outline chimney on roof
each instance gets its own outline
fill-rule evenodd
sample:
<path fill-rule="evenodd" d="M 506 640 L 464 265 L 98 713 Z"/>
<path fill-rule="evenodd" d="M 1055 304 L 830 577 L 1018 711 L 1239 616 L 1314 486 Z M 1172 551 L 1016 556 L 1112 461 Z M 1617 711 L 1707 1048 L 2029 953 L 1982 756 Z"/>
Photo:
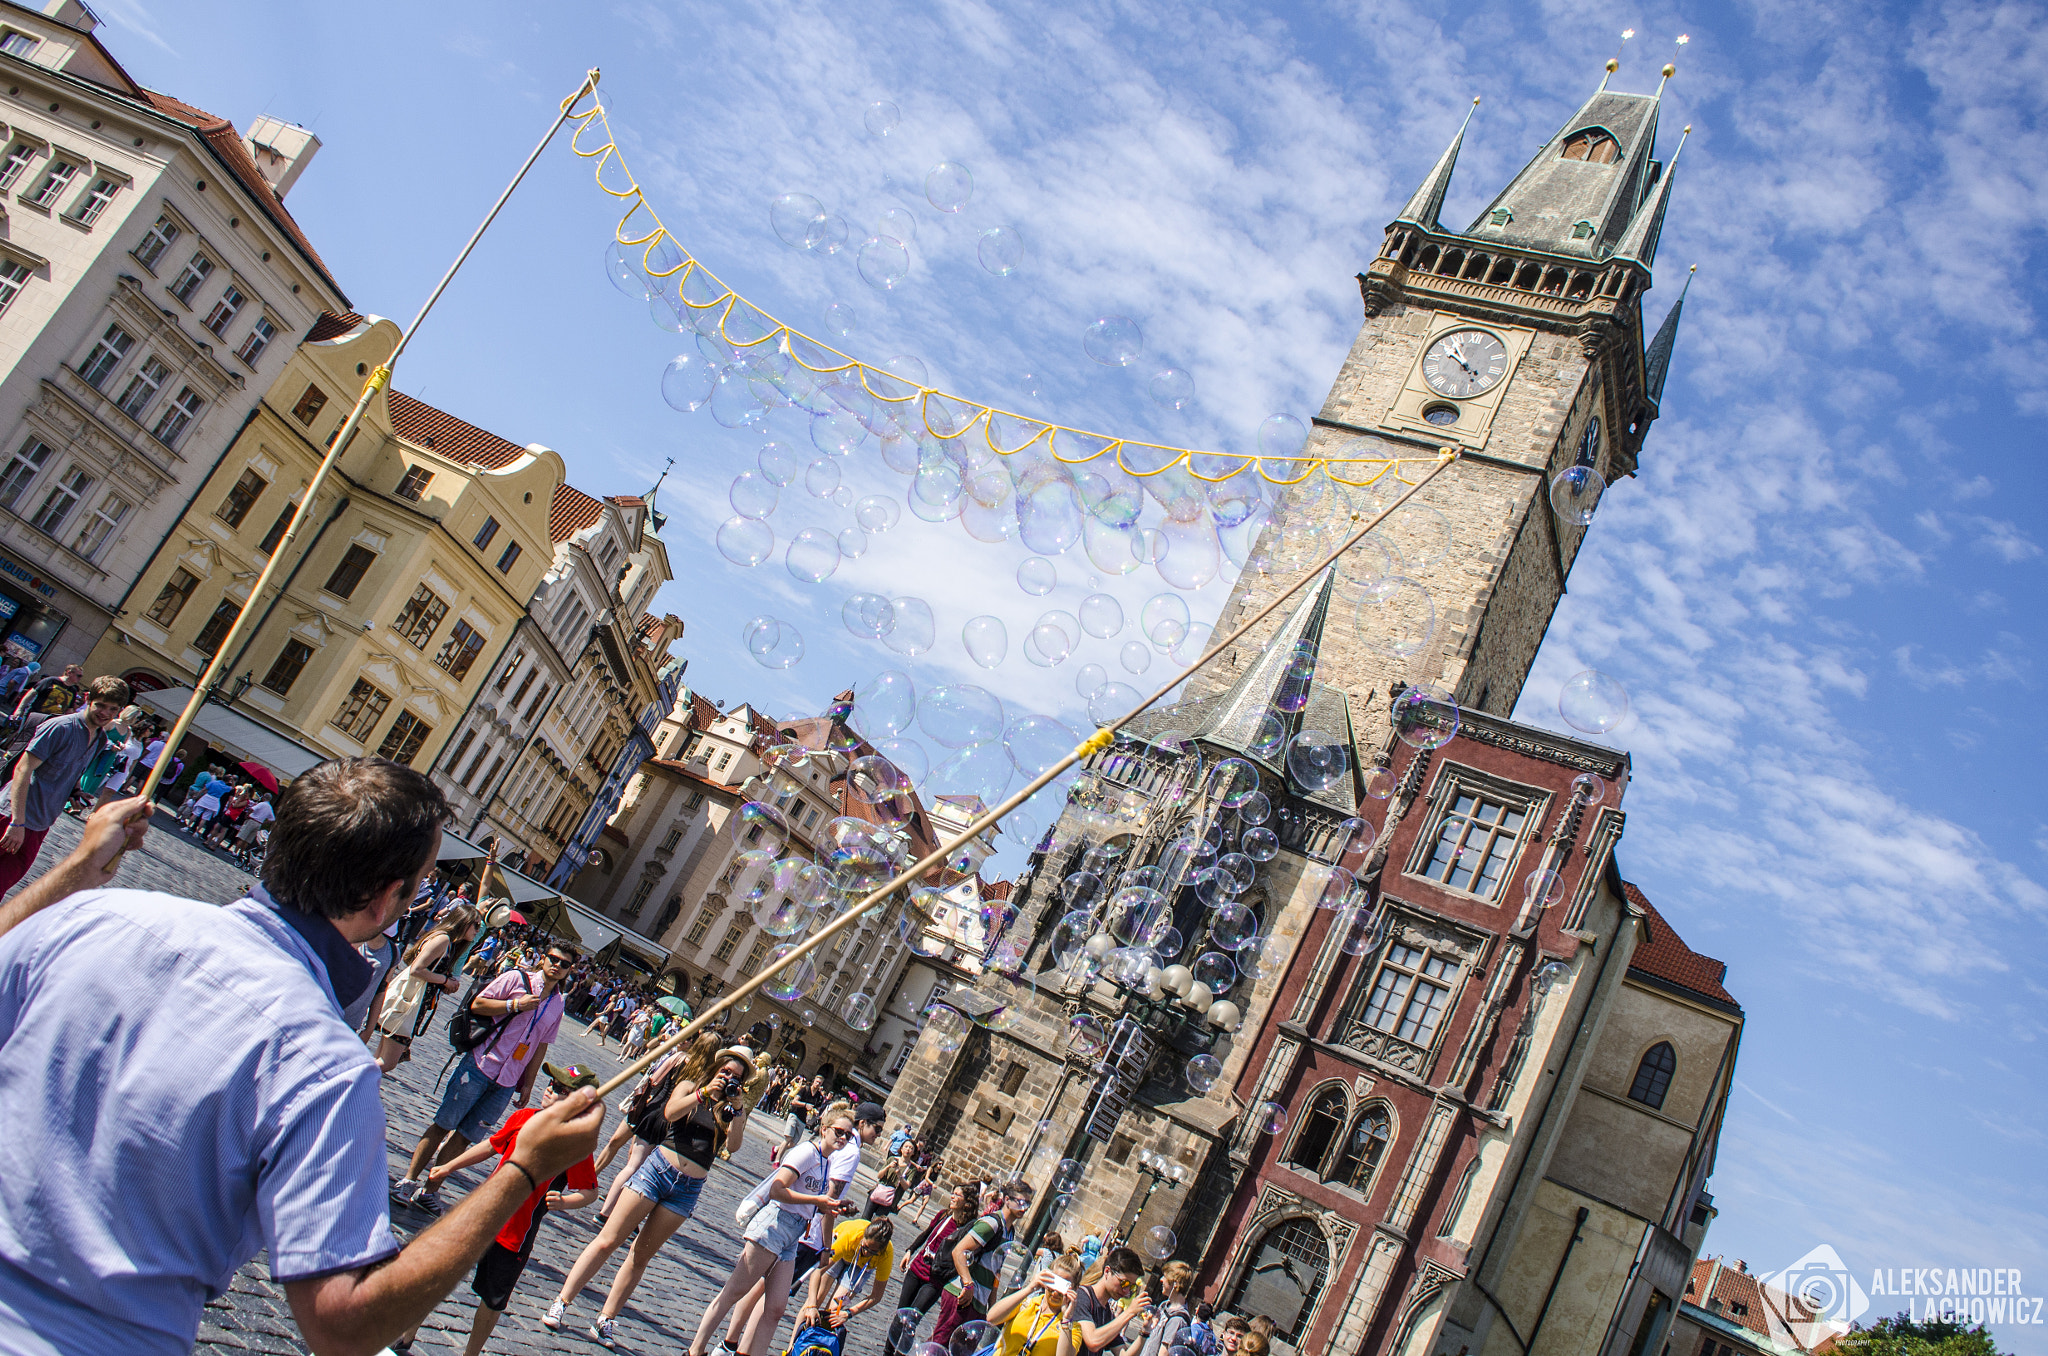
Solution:
<path fill-rule="evenodd" d="M 99 23 L 98 16 L 88 7 L 79 0 L 45 0 L 38 6 L 32 2 L 24 7 L 36 9 L 60 23 L 79 31 L 89 33 L 95 30 Z"/>
<path fill-rule="evenodd" d="M 257 118 L 242 135 L 242 139 L 257 167 L 281 201 L 321 147 L 320 139 L 306 128 L 263 114 Z"/>
<path fill-rule="evenodd" d="M 1738 1271 L 1743 1274 L 1747 1274 L 1746 1260 L 1738 1259 L 1735 1264 Z"/>

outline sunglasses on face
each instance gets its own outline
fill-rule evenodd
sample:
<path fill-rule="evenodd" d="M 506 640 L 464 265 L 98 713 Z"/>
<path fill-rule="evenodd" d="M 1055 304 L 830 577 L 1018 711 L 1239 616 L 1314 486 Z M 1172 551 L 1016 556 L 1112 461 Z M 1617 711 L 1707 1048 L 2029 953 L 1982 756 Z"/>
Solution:
<path fill-rule="evenodd" d="M 854 1134 L 852 1127 L 846 1126 L 833 1126 L 824 1132 L 840 1139 Z"/>
<path fill-rule="evenodd" d="M 557 955 L 549 954 L 543 958 L 543 963 L 558 967 L 565 967 L 575 963 L 571 960 Z"/>

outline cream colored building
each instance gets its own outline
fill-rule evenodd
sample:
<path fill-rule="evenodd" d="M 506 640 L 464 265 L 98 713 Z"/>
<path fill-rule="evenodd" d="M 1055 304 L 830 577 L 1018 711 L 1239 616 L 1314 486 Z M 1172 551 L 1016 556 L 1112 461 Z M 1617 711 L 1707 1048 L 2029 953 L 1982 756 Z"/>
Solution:
<path fill-rule="evenodd" d="M 239 134 L 229 121 L 137 84 L 98 38 L 96 16 L 77 0 L 34 6 L 0 2 L 0 367 L 0 646 L 51 667 L 86 656 L 118 613 L 136 611 L 135 582 L 322 310 L 345 310 L 347 300 L 282 200 L 320 147 L 310 132 L 264 117 Z"/>
<path fill-rule="evenodd" d="M 253 601 L 258 621 L 230 658 L 217 694 L 236 711 L 326 756 L 376 754 L 424 768 L 434 763 L 473 697 L 497 671 L 513 632 L 554 556 L 548 516 L 564 472 L 561 457 L 543 446 L 522 447 L 396 391 L 376 394 L 267 595 Z M 367 375 L 390 355 L 400 331 L 389 319 L 327 316 L 289 360 L 136 581 L 133 604 L 94 650 L 87 668 L 132 674 L 165 686 L 189 686 L 215 652 L 270 554 Z"/>

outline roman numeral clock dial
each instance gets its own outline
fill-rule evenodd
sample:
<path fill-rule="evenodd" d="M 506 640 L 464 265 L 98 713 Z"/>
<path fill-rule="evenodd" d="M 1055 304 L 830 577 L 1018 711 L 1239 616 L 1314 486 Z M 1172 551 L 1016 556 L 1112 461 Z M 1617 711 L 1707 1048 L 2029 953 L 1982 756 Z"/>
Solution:
<path fill-rule="evenodd" d="M 1437 394 L 1454 399 L 1468 398 L 1482 394 L 1497 385 L 1505 373 L 1508 355 L 1503 342 L 1493 334 L 1479 329 L 1461 329 L 1442 335 L 1427 350 L 1421 365 L 1424 382 Z"/>

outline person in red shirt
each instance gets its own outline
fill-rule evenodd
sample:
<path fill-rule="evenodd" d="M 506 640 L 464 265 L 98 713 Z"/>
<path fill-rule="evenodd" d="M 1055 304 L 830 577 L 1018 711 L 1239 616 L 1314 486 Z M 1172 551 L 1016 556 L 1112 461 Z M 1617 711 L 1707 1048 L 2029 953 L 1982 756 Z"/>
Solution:
<path fill-rule="evenodd" d="M 467 1356 L 479 1356 L 496 1326 L 529 1259 L 543 1218 L 552 1211 L 584 1209 L 598 1198 L 598 1178 L 589 1154 L 544 1185 L 536 1184 L 532 1193 L 517 1209 L 481 1256 L 471 1285 L 479 1300 L 466 1350 Z M 598 1075 L 579 1067 L 547 1064 L 542 1068 L 549 1081 L 539 1108 L 524 1108 L 513 1112 L 497 1132 L 444 1165 L 431 1169 L 428 1180 L 434 1187 L 458 1169 L 479 1164 L 495 1152 L 500 1156 L 499 1172 L 510 1164 L 520 1128 L 538 1111 L 583 1086 L 598 1087 Z M 409 1352 L 417 1327 L 392 1346 L 394 1353 Z"/>

